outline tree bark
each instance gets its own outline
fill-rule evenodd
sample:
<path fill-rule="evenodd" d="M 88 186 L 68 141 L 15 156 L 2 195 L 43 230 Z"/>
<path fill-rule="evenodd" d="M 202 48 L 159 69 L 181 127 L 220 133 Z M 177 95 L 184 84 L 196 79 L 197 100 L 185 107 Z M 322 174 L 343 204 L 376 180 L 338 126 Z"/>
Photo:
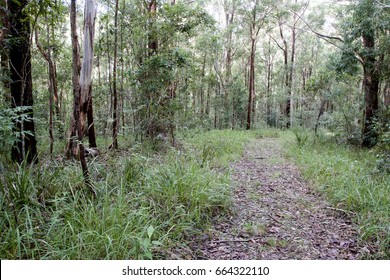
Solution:
<path fill-rule="evenodd" d="M 72 50 L 72 79 L 74 104 L 73 107 L 73 113 L 71 119 L 71 126 L 68 132 L 68 139 L 66 151 L 67 158 L 73 157 L 77 158 L 79 153 L 79 148 L 77 143 L 80 138 L 82 141 L 82 135 L 78 134 L 78 130 L 80 114 L 80 86 L 79 82 L 80 78 L 80 70 L 81 68 L 80 55 L 78 43 L 77 27 L 76 22 L 76 0 L 71 0 L 70 22 L 71 28 Z"/>
<path fill-rule="evenodd" d="M 224 126 L 229 125 L 229 120 L 231 112 L 229 106 L 229 97 L 231 86 L 232 69 L 233 51 L 232 45 L 233 33 L 232 26 L 234 22 L 236 7 L 236 3 L 237 2 L 233 1 L 231 11 L 225 6 L 226 28 L 228 31 L 227 35 L 226 48 L 226 73 L 225 77 L 224 98 Z"/>
<path fill-rule="evenodd" d="M 1 20 L 0 23 L 0 57 L 1 61 L 0 66 L 1 70 L 0 71 L 0 75 L 5 78 L 2 79 L 3 87 L 3 97 L 6 103 L 11 104 L 10 89 L 10 85 L 8 77 L 10 76 L 9 69 L 9 50 L 7 49 L 6 40 L 8 37 L 10 27 L 9 22 L 8 9 L 7 0 L 0 0 L 0 15 Z"/>
<path fill-rule="evenodd" d="M 118 25 L 118 0 L 115 0 L 115 5 L 114 26 L 114 48 L 113 69 L 113 129 L 112 133 L 113 141 L 111 145 L 111 148 L 116 149 L 118 149 L 118 122 L 119 124 L 118 117 L 118 104 L 117 83 L 117 59 L 118 31 L 117 33 Z"/>
<path fill-rule="evenodd" d="M 81 94 L 80 75 L 79 77 L 80 69 L 80 58 L 78 44 L 78 40 L 76 22 L 76 0 L 71 0 L 71 5 L 70 22 L 71 26 L 72 46 L 72 56 L 73 60 L 72 69 L 72 78 L 74 99 L 73 114 L 73 120 L 72 124 L 73 126 L 71 130 L 72 134 L 69 141 L 70 145 L 68 151 L 71 155 L 76 156 L 78 155 L 82 169 L 85 185 L 89 187 L 93 191 L 91 184 L 88 167 L 86 162 L 85 153 L 85 149 L 82 140 L 84 131 L 82 126 L 81 105 L 81 101 L 82 99 Z"/>
<path fill-rule="evenodd" d="M 390 106 L 390 81 L 387 81 L 385 85 L 384 94 L 384 102 L 385 110 L 389 110 Z"/>
<path fill-rule="evenodd" d="M 254 70 L 255 64 L 256 40 L 256 39 L 253 34 L 253 28 L 252 26 L 251 37 L 251 50 L 249 68 L 249 94 L 248 98 L 247 115 L 247 121 L 246 130 L 250 130 L 252 125 L 252 121 L 255 111 L 255 68 Z"/>
<path fill-rule="evenodd" d="M 88 125 L 87 130 L 88 134 L 89 144 L 91 148 L 97 148 L 96 142 L 96 138 L 94 126 L 92 96 L 92 73 L 94 53 L 94 36 L 95 30 L 96 8 L 96 4 L 95 0 L 85 0 L 84 25 L 84 43 L 83 58 L 80 75 L 80 93 L 81 107 L 80 111 L 81 123 L 81 128 L 84 134 L 85 130 L 85 123 L 88 116 Z"/>
<path fill-rule="evenodd" d="M 16 128 L 19 133 L 18 140 L 14 145 L 11 154 L 13 160 L 20 163 L 25 160 L 29 163 L 37 162 L 37 144 L 35 136 L 35 129 L 33 113 L 32 77 L 31 72 L 31 60 L 30 37 L 30 26 L 29 15 L 25 14 L 24 8 L 28 5 L 29 0 L 19 0 L 18 2 L 14 1 L 9 1 L 8 5 L 10 14 L 10 35 L 13 40 L 9 50 L 10 74 L 11 82 L 10 86 L 11 94 L 11 107 L 15 108 L 23 106 L 29 106 L 22 112 L 28 114 L 29 118 L 16 123 Z"/>
<path fill-rule="evenodd" d="M 289 69 L 288 94 L 288 99 L 287 104 L 288 108 L 287 121 L 287 128 L 288 128 L 293 125 L 293 108 L 294 110 L 293 103 L 293 80 L 295 63 L 295 59 L 296 37 L 296 26 L 297 22 L 296 18 L 296 14 L 294 12 L 293 19 L 294 24 L 291 28 L 292 35 L 291 54 Z M 297 3 L 297 1 L 294 2 Z"/>
<path fill-rule="evenodd" d="M 375 145 L 377 140 L 378 135 L 375 130 L 374 125 L 376 120 L 378 109 L 378 101 L 379 83 L 380 79 L 377 62 L 375 55 L 375 37 L 373 32 L 366 31 L 362 34 L 362 38 L 363 46 L 365 50 L 364 55 L 362 55 L 363 63 L 364 76 L 363 81 L 363 87 L 365 99 L 365 108 L 363 128 L 363 138 L 362 145 L 365 147 L 371 147 Z"/>

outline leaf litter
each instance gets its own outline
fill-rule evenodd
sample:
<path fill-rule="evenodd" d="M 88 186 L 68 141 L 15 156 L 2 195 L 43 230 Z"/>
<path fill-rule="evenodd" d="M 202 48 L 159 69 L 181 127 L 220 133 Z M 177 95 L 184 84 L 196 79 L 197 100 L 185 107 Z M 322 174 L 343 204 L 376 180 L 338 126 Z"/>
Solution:
<path fill-rule="evenodd" d="M 308 183 L 304 181 L 297 167 L 283 157 L 282 145 L 279 139 L 263 138 L 251 141 L 247 146 L 241 160 L 232 164 L 233 173 L 232 178 L 234 197 L 233 207 L 230 215 L 214 218 L 211 230 L 198 237 L 191 245 L 191 255 L 184 258 L 201 259 L 219 259 L 236 260 L 259 259 L 358 259 L 368 250 L 358 245 L 358 231 L 356 225 L 351 222 L 350 213 L 334 208 Z"/>

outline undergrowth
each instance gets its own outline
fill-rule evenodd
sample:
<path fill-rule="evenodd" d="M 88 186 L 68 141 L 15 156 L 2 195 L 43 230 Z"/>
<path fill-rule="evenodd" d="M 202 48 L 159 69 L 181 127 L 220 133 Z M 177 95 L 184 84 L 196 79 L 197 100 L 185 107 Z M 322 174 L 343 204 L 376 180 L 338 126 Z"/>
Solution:
<path fill-rule="evenodd" d="M 41 160 L 38 166 L 14 166 L 4 165 L 0 177 L 0 259 L 141 259 L 174 258 L 175 248 L 188 246 L 188 242 L 194 234 L 207 227 L 212 217 L 229 211 L 231 200 L 231 192 L 228 171 L 228 162 L 239 157 L 243 150 L 243 145 L 253 134 L 243 132 L 221 131 L 214 131 L 195 135 L 189 139 L 181 139 L 185 146 L 180 149 L 171 149 L 162 154 L 154 154 L 138 144 L 120 156 L 116 153 L 107 153 L 89 161 L 89 167 L 97 197 L 93 198 L 83 191 L 83 179 L 77 162 L 56 160 Z"/>
<path fill-rule="evenodd" d="M 353 218 L 358 225 L 362 243 L 371 244 L 375 247 L 372 254 L 367 254 L 364 258 L 382 258 L 386 259 L 390 258 L 390 175 L 378 170 L 375 155 L 371 151 L 337 145 L 331 140 L 326 139 L 323 135 L 319 137 L 308 136 L 307 132 L 295 132 L 295 138 L 288 136 L 287 147 L 289 154 L 298 164 L 306 177 L 312 181 L 321 191 L 325 193 L 331 202 L 338 208 L 346 210 L 354 213 Z M 305 135 L 305 141 L 298 141 L 303 139 L 300 135 Z M 297 145 L 291 145 L 292 141 Z"/>

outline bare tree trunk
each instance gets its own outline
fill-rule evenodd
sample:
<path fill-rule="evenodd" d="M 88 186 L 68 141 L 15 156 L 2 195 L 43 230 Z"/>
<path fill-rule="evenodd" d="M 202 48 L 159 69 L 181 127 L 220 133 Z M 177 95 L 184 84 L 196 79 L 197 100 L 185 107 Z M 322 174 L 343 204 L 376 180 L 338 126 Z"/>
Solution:
<path fill-rule="evenodd" d="M 96 195 L 92 188 L 91 182 L 90 180 L 88 167 L 86 162 L 85 153 L 85 149 L 82 141 L 84 130 L 82 123 L 81 108 L 82 96 L 82 87 L 84 87 L 83 90 L 88 89 L 86 86 L 86 79 L 88 78 L 85 72 L 84 63 L 83 64 L 84 72 L 83 72 L 84 81 L 80 76 L 79 78 L 80 68 L 80 58 L 78 46 L 78 40 L 76 22 L 76 0 L 71 0 L 71 10 L 70 17 L 72 41 L 72 52 L 73 56 L 72 77 L 73 89 L 74 97 L 73 120 L 73 126 L 71 130 L 72 134 L 69 143 L 71 143 L 68 148 L 68 153 L 72 153 L 73 156 L 78 154 L 78 155 L 82 169 L 85 184 L 89 187 L 92 192 Z M 87 0 L 86 5 L 86 14 L 87 12 L 87 5 L 90 4 Z M 88 56 L 84 58 L 84 62 L 88 60 Z M 85 44 L 89 44 L 86 41 Z"/>
<path fill-rule="evenodd" d="M 266 106 L 267 124 L 269 125 L 273 125 L 271 118 L 271 111 L 272 103 L 271 99 L 272 89 L 272 77 L 273 61 L 274 57 L 272 56 L 271 55 L 271 43 L 269 40 L 269 44 L 266 62 L 267 76 L 267 93 L 266 98 L 267 98 L 266 102 Z"/>
<path fill-rule="evenodd" d="M 289 108 L 285 111 L 287 112 L 288 110 L 287 119 L 288 117 L 287 124 L 287 128 L 293 125 L 293 82 L 295 58 L 296 38 L 296 24 L 297 22 L 296 17 L 297 17 L 295 13 L 294 12 L 293 19 L 294 25 L 291 27 L 292 31 L 292 39 L 291 52 L 291 56 L 289 68 L 289 72 L 288 91 L 288 100 L 287 105 Z"/>
<path fill-rule="evenodd" d="M 76 0 L 71 0 L 70 22 L 71 28 L 72 50 L 72 79 L 74 104 L 73 105 L 73 113 L 71 117 L 71 126 L 68 132 L 68 140 L 66 150 L 66 154 L 68 158 L 74 157 L 77 158 L 79 154 L 79 146 L 77 142 L 82 139 L 82 135 L 78 134 L 79 121 L 80 113 L 80 86 L 79 81 L 81 65 L 80 59 L 80 55 L 78 43 L 77 27 L 76 22 Z"/>
<path fill-rule="evenodd" d="M 9 22 L 9 18 L 7 13 L 8 9 L 6 0 L 0 0 L 0 14 L 1 21 L 0 22 L 0 57 L 1 61 L 0 68 L 1 68 L 0 75 L 4 77 L 10 77 L 9 68 L 9 55 L 7 47 L 5 43 L 5 39 L 7 38 L 9 31 L 10 27 Z M 8 79 L 3 79 L 3 95 L 5 102 L 9 104 L 11 103 L 10 88 L 10 84 Z"/>
<path fill-rule="evenodd" d="M 226 46 L 226 74 L 225 78 L 224 97 L 224 126 L 229 126 L 229 119 L 231 114 L 229 106 L 229 96 L 231 87 L 232 67 L 233 51 L 232 47 L 233 31 L 231 27 L 234 22 L 235 13 L 236 9 L 236 3 L 237 2 L 233 1 L 231 11 L 227 7 L 225 8 L 226 26 L 227 30 L 228 30 Z"/>
<path fill-rule="evenodd" d="M 80 111 L 81 123 L 81 128 L 84 133 L 86 131 L 85 127 L 85 123 L 88 116 L 88 125 L 87 129 L 90 147 L 92 148 L 96 148 L 96 139 L 94 127 L 92 97 L 92 73 L 94 53 L 94 36 L 95 30 L 96 8 L 96 4 L 95 0 L 85 0 L 84 21 L 84 43 L 83 58 L 81 70 L 80 75 L 80 95 L 81 107 Z"/>
<path fill-rule="evenodd" d="M 205 113 L 204 98 L 205 100 L 204 93 L 204 82 L 206 74 L 206 60 L 207 54 L 205 53 L 203 57 L 201 80 L 202 81 L 201 85 L 200 94 L 200 115 L 203 119 Z"/>
<path fill-rule="evenodd" d="M 112 84 L 111 65 L 111 54 L 110 50 L 111 46 L 110 45 L 109 32 L 106 32 L 106 40 L 107 62 L 107 71 L 109 90 L 109 94 L 107 94 L 107 103 L 109 107 L 108 109 L 107 107 L 107 116 L 105 124 L 104 133 L 105 137 L 109 129 L 109 120 L 112 113 L 112 108 L 113 102 L 111 102 L 113 93 L 112 92 Z M 106 21 L 106 29 L 109 30 L 109 23 L 110 22 Z"/>
<path fill-rule="evenodd" d="M 384 92 L 384 105 L 386 110 L 389 110 L 390 106 L 390 81 L 386 81 Z"/>
<path fill-rule="evenodd" d="M 255 99 L 254 101 L 255 95 L 255 86 L 254 79 L 255 73 L 254 69 L 255 57 L 255 39 L 252 35 L 251 42 L 251 50 L 249 68 L 250 66 L 249 73 L 249 93 L 248 97 L 247 116 L 247 120 L 246 129 L 249 130 L 251 129 L 252 121 L 253 117 L 252 115 L 254 112 L 254 107 Z"/>
<path fill-rule="evenodd" d="M 118 149 L 118 139 L 117 141 L 118 135 L 118 106 L 117 85 L 117 52 L 118 46 L 117 48 L 118 40 L 118 34 L 117 30 L 118 26 L 118 0 L 115 0 L 115 6 L 114 27 L 114 48 L 113 69 L 113 129 L 112 133 L 113 141 L 110 147 L 114 149 Z"/>
<path fill-rule="evenodd" d="M 121 67 L 121 71 L 120 92 L 121 106 L 122 124 L 122 128 L 123 134 L 125 133 L 125 129 L 126 125 L 125 120 L 125 112 L 124 114 L 125 101 L 124 80 L 125 80 L 124 73 L 124 68 L 125 66 L 123 53 L 124 51 L 124 36 L 123 38 L 124 32 L 124 16 L 122 12 L 120 27 L 120 45 L 121 53 L 120 51 L 121 59 L 120 57 Z M 124 0 L 122 3 L 121 11 L 125 11 L 126 2 Z"/>
<path fill-rule="evenodd" d="M 375 37 L 373 33 L 363 33 L 362 38 L 363 46 L 365 49 L 365 53 L 363 56 L 363 65 L 364 73 L 363 86 L 365 98 L 365 119 L 363 125 L 363 140 L 362 145 L 365 147 L 371 147 L 376 144 L 377 138 L 378 136 L 376 132 L 374 127 L 377 115 L 378 109 L 378 103 L 379 81 L 380 80 L 378 67 L 375 55 Z"/>
<path fill-rule="evenodd" d="M 92 92 L 92 83 L 89 87 L 88 95 L 87 110 L 87 116 L 88 126 L 87 131 L 88 137 L 89 147 L 93 149 L 97 149 L 96 136 L 95 128 L 94 123 L 93 103 Z"/>
<path fill-rule="evenodd" d="M 321 105 L 319 111 L 316 121 L 315 128 L 315 134 L 317 137 L 318 133 L 318 129 L 320 117 L 324 114 L 325 110 L 325 107 L 328 102 L 329 101 L 325 99 L 321 101 Z"/>
<path fill-rule="evenodd" d="M 13 40 L 9 50 L 10 74 L 11 82 L 10 86 L 11 94 L 11 107 L 15 108 L 23 106 L 28 106 L 28 108 L 22 112 L 28 114 L 29 118 L 15 124 L 19 133 L 18 141 L 14 145 L 11 153 L 13 161 L 21 162 L 25 159 L 28 163 L 37 162 L 37 144 L 35 136 L 35 128 L 33 114 L 33 103 L 32 86 L 31 63 L 30 34 L 30 24 L 29 17 L 25 12 L 25 8 L 28 4 L 29 0 L 19 0 L 18 2 L 14 1 L 9 1 L 8 5 L 10 14 L 10 34 Z"/>

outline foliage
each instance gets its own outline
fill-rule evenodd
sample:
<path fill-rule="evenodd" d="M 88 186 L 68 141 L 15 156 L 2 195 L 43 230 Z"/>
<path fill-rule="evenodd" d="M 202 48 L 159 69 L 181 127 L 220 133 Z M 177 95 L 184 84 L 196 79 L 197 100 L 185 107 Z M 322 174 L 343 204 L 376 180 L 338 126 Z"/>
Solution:
<path fill-rule="evenodd" d="M 18 106 L 20 107 L 13 108 L 1 109 L 0 112 L 0 155 L 2 155 L 2 158 L 5 159 L 9 156 L 9 152 L 14 143 L 23 137 L 27 135 L 31 135 L 31 131 L 18 131 L 16 128 L 18 123 L 21 123 L 32 119 L 31 118 L 28 112 L 32 111 L 30 106 Z"/>
<path fill-rule="evenodd" d="M 377 158 L 376 162 L 379 171 L 384 172 L 390 175 L 390 121 L 389 123 L 390 115 L 390 110 L 383 113 L 376 124 L 376 128 L 375 129 L 379 136 L 378 142 L 373 151 Z"/>

